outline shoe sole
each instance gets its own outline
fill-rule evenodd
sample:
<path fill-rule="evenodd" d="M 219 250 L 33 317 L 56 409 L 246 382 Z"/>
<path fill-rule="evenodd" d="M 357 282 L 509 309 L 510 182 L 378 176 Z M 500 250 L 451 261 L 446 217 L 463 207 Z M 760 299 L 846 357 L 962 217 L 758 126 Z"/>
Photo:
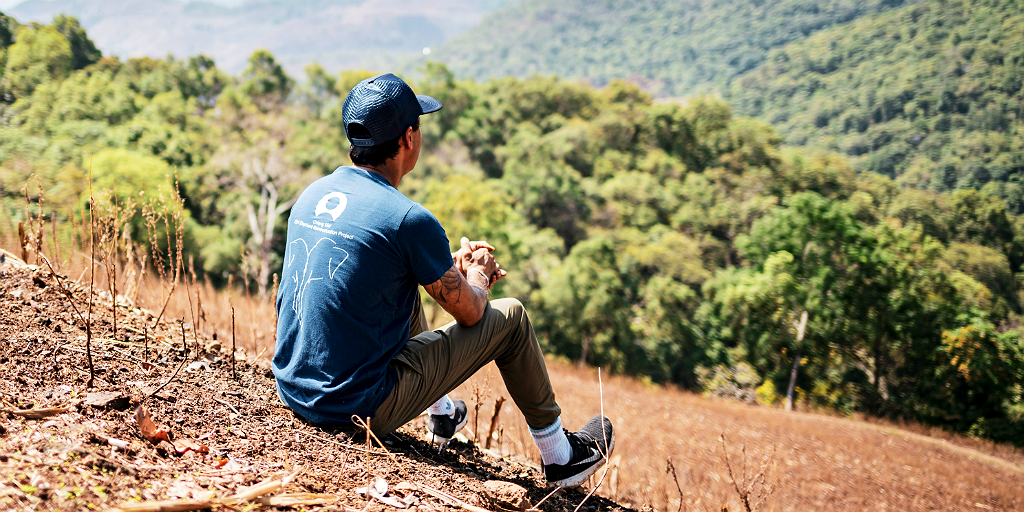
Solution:
<path fill-rule="evenodd" d="M 583 483 L 600 468 L 606 464 L 610 454 L 614 448 L 615 440 L 615 435 L 613 430 L 607 451 L 599 462 L 588 468 L 582 472 L 564 479 L 548 483 L 548 486 L 573 487 L 579 486 Z"/>
<path fill-rule="evenodd" d="M 443 446 L 450 442 L 452 438 L 445 438 L 437 435 L 430 431 L 429 435 L 430 441 L 435 444 Z M 457 425 L 455 429 L 455 433 L 458 433 L 468 422 L 468 414 L 466 414 L 462 421 Z"/>

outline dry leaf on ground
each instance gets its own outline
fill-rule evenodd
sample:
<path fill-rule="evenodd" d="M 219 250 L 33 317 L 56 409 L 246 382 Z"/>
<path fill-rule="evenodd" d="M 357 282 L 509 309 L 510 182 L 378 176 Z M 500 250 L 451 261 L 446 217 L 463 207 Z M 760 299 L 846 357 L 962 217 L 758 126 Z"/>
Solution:
<path fill-rule="evenodd" d="M 135 420 L 143 437 L 152 443 L 157 444 L 161 441 L 165 441 L 170 442 L 167 427 L 158 427 L 151 418 L 148 409 L 143 405 L 139 405 L 135 413 Z"/>
<path fill-rule="evenodd" d="M 191 451 L 198 453 L 209 453 L 210 450 L 208 446 L 196 442 L 186 438 L 180 438 L 182 439 L 177 439 L 172 443 L 177 453 L 182 454 Z"/>

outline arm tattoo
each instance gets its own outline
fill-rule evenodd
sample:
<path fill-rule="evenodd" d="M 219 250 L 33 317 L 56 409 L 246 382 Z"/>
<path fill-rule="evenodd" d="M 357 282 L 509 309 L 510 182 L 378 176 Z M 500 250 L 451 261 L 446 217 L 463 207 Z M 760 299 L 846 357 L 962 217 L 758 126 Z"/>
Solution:
<path fill-rule="evenodd" d="M 461 288 L 462 275 L 454 265 L 441 278 L 435 286 L 436 295 L 435 298 L 441 305 L 454 305 L 459 303 L 461 296 L 462 286 Z"/>

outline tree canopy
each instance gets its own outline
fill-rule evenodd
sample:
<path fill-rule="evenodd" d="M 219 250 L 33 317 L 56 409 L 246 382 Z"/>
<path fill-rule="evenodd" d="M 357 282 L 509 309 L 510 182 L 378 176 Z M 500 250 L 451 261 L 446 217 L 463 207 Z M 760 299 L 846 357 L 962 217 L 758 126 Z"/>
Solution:
<path fill-rule="evenodd" d="M 1024 217 L 988 189 L 938 190 L 855 169 L 861 161 L 834 152 L 782 145 L 783 137 L 767 122 L 736 115 L 722 99 L 698 95 L 683 103 L 658 101 L 635 84 L 613 80 L 601 89 L 553 77 L 460 82 L 449 68 L 431 63 L 413 89 L 440 99 L 446 108 L 422 119 L 423 152 L 416 170 L 402 181 L 402 191 L 436 213 L 454 245 L 462 235 L 491 240 L 508 275 L 492 294 L 516 296 L 526 303 L 546 351 L 648 380 L 716 392 L 718 376 L 732 374 L 743 395 L 771 403 L 787 385 L 793 366 L 801 367 L 795 383 L 798 404 L 913 419 L 1017 444 L 1024 438 L 1024 273 Z M 208 57 L 124 60 L 103 56 L 77 70 L 75 57 L 88 40 L 73 21 L 60 17 L 53 25 L 21 25 L 7 50 L 0 134 L 0 203 L 9 228 L 26 216 L 25 183 L 35 174 L 43 191 L 48 219 L 82 218 L 89 186 L 108 188 L 113 199 L 151 205 L 184 204 L 180 224 L 195 271 L 220 286 L 241 282 L 266 296 L 281 262 L 286 215 L 292 201 L 307 184 L 349 162 L 339 102 L 368 71 L 329 73 L 318 65 L 307 68 L 308 83 L 296 83 L 267 50 L 256 51 L 242 76 L 228 76 Z M 170 246 L 145 231 L 146 218 L 134 218 L 134 242 L 149 248 Z M 793 322 L 807 315 L 805 336 L 798 340 Z M 910 7 L 926 14 L 931 4 Z"/>
<path fill-rule="evenodd" d="M 1024 169 L 1024 147 L 1020 136 L 1024 99 L 1024 15 L 1018 1 L 934 0 L 863 18 L 844 26 L 819 32 L 803 41 L 771 51 L 763 65 L 733 82 L 727 97 L 741 113 L 762 118 L 776 126 L 790 144 L 806 145 L 848 155 L 856 170 L 877 172 L 893 178 L 901 185 L 940 191 L 971 187 L 1002 198 L 1015 213 L 1024 212 L 1024 189 L 1019 185 Z"/>
<path fill-rule="evenodd" d="M 762 64 L 770 50 L 865 15 L 913 3 L 907 0 L 825 1 L 789 0 L 721 0 L 716 2 L 651 0 L 629 2 L 576 0 L 556 2 L 537 0 L 512 1 L 487 16 L 478 26 L 434 49 L 430 57 L 444 62 L 459 76 L 481 79 L 506 76 L 526 77 L 531 74 L 555 74 L 570 78 L 583 78 L 600 87 L 616 79 L 633 81 L 659 96 L 689 95 L 728 83 L 732 78 Z"/>

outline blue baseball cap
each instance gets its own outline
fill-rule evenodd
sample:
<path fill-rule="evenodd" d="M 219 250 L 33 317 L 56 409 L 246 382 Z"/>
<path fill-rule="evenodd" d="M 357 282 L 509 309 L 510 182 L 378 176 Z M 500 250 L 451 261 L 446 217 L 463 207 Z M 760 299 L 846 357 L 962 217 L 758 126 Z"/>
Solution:
<path fill-rule="evenodd" d="M 387 73 L 363 80 L 352 89 L 347 96 L 343 105 L 343 121 L 346 135 L 353 146 L 375 146 L 397 138 L 409 127 L 413 125 L 420 115 L 434 112 L 442 108 L 442 104 L 434 98 L 423 95 L 416 95 L 405 81 L 393 74 Z M 361 124 L 370 134 L 371 138 L 353 138 L 350 133 L 351 124 Z"/>

